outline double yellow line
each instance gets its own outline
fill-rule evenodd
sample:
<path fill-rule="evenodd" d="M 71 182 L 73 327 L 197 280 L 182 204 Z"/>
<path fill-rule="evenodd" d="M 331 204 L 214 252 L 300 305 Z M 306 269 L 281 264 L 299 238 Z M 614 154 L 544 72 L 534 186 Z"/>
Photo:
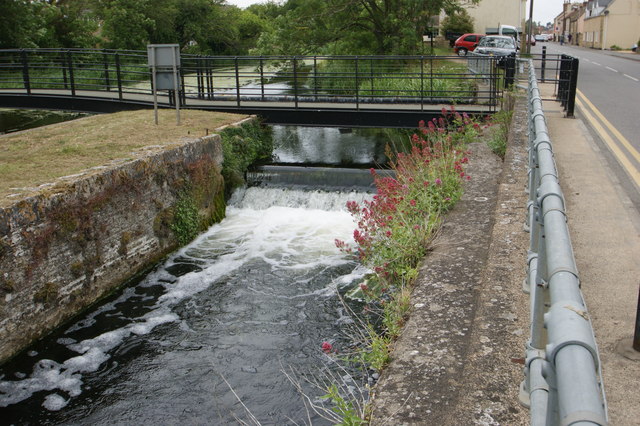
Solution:
<path fill-rule="evenodd" d="M 609 148 L 615 157 L 640 190 L 640 172 L 638 168 L 640 165 L 640 154 L 629 142 L 602 114 L 586 97 L 581 91 L 577 90 L 576 104 L 584 117 L 591 125 L 603 141 Z"/>

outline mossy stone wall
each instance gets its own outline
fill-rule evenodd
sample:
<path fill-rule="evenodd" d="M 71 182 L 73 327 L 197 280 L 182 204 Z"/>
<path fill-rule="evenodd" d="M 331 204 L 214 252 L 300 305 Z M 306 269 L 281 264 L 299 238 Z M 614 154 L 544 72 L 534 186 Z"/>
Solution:
<path fill-rule="evenodd" d="M 223 218 L 225 210 L 224 183 L 222 176 L 223 151 L 219 134 L 177 144 L 170 148 L 153 148 L 139 158 L 92 170 L 80 176 L 63 178 L 50 188 L 37 195 L 0 210 L 0 363 L 111 292 L 136 275 L 148 269 L 169 253 L 189 241 L 199 232 Z"/>

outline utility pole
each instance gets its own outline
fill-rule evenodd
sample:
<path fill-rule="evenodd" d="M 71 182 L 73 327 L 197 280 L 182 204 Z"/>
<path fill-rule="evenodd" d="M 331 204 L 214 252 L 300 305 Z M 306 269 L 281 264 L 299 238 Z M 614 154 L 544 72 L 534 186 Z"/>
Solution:
<path fill-rule="evenodd" d="M 530 0 L 529 23 L 528 21 L 526 39 L 525 41 L 526 45 L 526 53 L 530 55 L 531 44 L 530 42 L 532 34 L 533 16 L 533 8 L 534 0 Z"/>

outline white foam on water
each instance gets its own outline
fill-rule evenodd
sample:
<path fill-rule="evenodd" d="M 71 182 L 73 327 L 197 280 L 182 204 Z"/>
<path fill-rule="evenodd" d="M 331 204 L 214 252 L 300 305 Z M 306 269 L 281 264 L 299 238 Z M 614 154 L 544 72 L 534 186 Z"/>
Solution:
<path fill-rule="evenodd" d="M 354 200 L 360 201 L 371 195 L 367 194 L 306 193 L 306 202 L 301 191 L 288 191 L 269 189 L 248 189 L 241 201 L 237 195 L 233 206 L 227 207 L 227 216 L 222 222 L 213 226 L 189 245 L 179 250 L 166 262 L 165 267 L 149 274 L 139 285 L 145 287 L 160 285 L 166 289 L 146 315 L 133 319 L 124 326 L 81 341 L 65 337 L 58 339 L 59 343 L 79 354 L 60 363 L 42 358 L 35 365 L 31 374 L 20 380 L 0 380 L 0 408 L 25 400 L 40 391 L 54 391 L 45 397 L 43 407 L 52 411 L 63 409 L 69 401 L 55 391 L 65 392 L 70 398 L 82 394 L 82 375 L 96 371 L 111 357 L 110 352 L 129 337 L 149 334 L 159 325 L 178 322 L 180 327 L 185 326 L 172 309 L 176 304 L 206 289 L 219 279 L 241 268 L 252 260 L 261 259 L 275 269 L 308 269 L 338 266 L 351 262 L 334 244 L 335 238 L 350 241 L 354 226 L 353 219 L 344 207 L 347 201 Z M 116 305 L 137 294 L 135 288 L 130 288 L 114 301 L 102 305 L 89 315 L 69 328 L 69 332 L 94 326 L 96 315 L 119 311 Z M 325 287 L 306 294 L 333 296 L 338 288 L 363 276 L 366 271 L 361 267 L 348 274 L 337 278 Z M 190 272 L 177 278 L 167 272 L 166 268 L 180 262 L 183 258 L 192 259 L 202 265 L 202 270 Z M 203 255 L 205 251 L 218 252 L 218 256 Z"/>
<path fill-rule="evenodd" d="M 61 396 L 56 393 L 47 396 L 44 401 L 42 405 L 45 408 L 50 411 L 59 411 L 67 405 L 69 401 L 65 399 Z"/>

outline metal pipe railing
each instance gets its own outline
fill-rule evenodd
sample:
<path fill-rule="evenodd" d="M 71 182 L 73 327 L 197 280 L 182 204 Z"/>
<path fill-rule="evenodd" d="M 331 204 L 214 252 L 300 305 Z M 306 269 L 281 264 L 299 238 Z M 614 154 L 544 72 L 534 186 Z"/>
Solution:
<path fill-rule="evenodd" d="M 529 69 L 528 106 L 529 126 L 529 199 L 527 207 L 527 226 L 530 233 L 530 243 L 525 290 L 531 297 L 531 336 L 526 348 L 525 379 L 521 386 L 520 398 L 522 403 L 530 408 L 531 425 L 607 425 L 606 403 L 600 370 L 600 361 L 591 323 L 580 289 L 580 283 L 568 229 L 564 198 L 559 183 L 552 146 L 544 115 L 533 61 L 528 59 Z"/>

